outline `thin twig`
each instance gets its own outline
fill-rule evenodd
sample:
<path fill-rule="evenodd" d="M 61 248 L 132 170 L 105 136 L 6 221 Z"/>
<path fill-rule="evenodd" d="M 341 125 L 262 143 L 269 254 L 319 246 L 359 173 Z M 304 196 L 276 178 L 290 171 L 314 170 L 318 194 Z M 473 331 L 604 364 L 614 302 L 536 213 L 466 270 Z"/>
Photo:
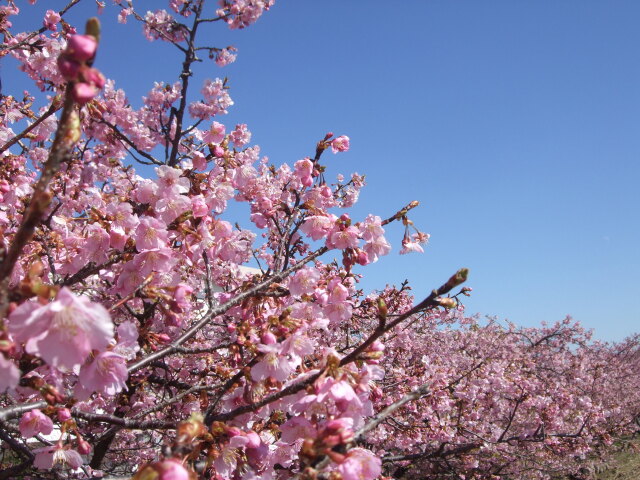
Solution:
<path fill-rule="evenodd" d="M 328 251 L 328 247 L 322 247 L 309 255 L 288 269 L 279 273 L 275 274 L 229 300 L 223 304 L 212 309 L 206 314 L 195 324 L 167 347 L 151 354 L 147 357 L 141 359 L 129 365 L 128 369 L 130 374 L 150 364 L 151 363 L 175 352 L 177 348 L 190 339 L 200 330 L 214 318 L 230 309 L 232 307 L 241 303 L 246 299 L 252 297 L 266 289 L 272 284 L 280 281 L 286 278 L 292 273 L 300 269 L 307 263 L 313 260 Z"/>

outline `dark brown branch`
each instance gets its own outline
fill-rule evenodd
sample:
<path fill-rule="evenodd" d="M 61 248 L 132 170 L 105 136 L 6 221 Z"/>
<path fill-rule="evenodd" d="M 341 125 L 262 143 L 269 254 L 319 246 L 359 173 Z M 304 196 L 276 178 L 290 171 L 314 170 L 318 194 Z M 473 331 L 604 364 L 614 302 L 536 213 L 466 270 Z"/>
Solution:
<path fill-rule="evenodd" d="M 497 441 L 500 442 L 503 440 L 506 434 L 510 428 L 512 424 L 518 409 L 523 400 L 523 398 L 521 398 L 517 400 L 513 410 L 512 411 L 509 417 L 508 422 L 506 426 Z"/>
<path fill-rule="evenodd" d="M 369 347 L 376 340 L 385 333 L 393 329 L 399 324 L 413 315 L 417 313 L 435 308 L 440 306 L 440 297 L 465 281 L 468 273 L 468 269 L 461 269 L 444 284 L 437 289 L 432 291 L 428 297 L 418 304 L 406 312 L 400 315 L 386 325 L 381 322 L 367 339 L 355 349 L 341 360 L 340 367 L 353 361 Z"/>
<path fill-rule="evenodd" d="M 69 286 L 79 282 L 92 275 L 99 273 L 99 271 L 108 267 L 116 263 L 122 259 L 126 252 L 122 252 L 117 254 L 105 263 L 97 265 L 95 263 L 91 262 L 83 267 L 76 273 L 62 280 L 61 285 L 65 286 Z"/>
<path fill-rule="evenodd" d="M 0 264 L 0 318 L 5 317 L 8 306 L 8 293 L 9 279 L 14 267 L 24 247 L 31 239 L 35 231 L 51 201 L 51 195 L 48 190 L 48 186 L 53 177 L 57 172 L 62 162 L 67 160 L 70 156 L 74 145 L 73 137 L 75 133 L 71 124 L 74 103 L 71 93 L 72 85 L 68 84 L 65 93 L 65 97 L 61 116 L 51 150 L 40 177 L 36 184 L 29 204 L 23 216 L 21 224 L 14 236 L 5 257 Z"/>
<path fill-rule="evenodd" d="M 387 407 L 374 416 L 369 419 L 365 425 L 357 431 L 355 433 L 355 441 L 362 439 L 365 434 L 374 429 L 383 421 L 391 415 L 395 411 L 410 402 L 418 399 L 430 393 L 429 385 L 422 385 L 392 404 Z"/>
<path fill-rule="evenodd" d="M 6 431 L 5 427 L 4 422 L 0 422 L 0 439 L 7 443 L 11 449 L 27 460 L 33 461 L 34 456 L 27 446 L 19 442 L 15 439 Z"/>
<path fill-rule="evenodd" d="M 147 420 L 141 421 L 124 418 L 115 415 L 103 414 L 96 414 L 78 411 L 73 412 L 74 417 L 82 419 L 86 421 L 97 423 L 105 423 L 129 429 L 138 429 L 142 430 L 147 429 L 156 429 L 161 430 L 174 429 L 176 425 L 175 419 L 171 421 L 157 420 Z"/>
<path fill-rule="evenodd" d="M 100 122 L 108 126 L 119 140 L 125 143 L 138 153 L 140 155 L 147 159 L 153 164 L 158 165 L 162 165 L 162 163 L 150 154 L 141 150 L 125 135 L 114 125 L 107 121 L 101 118 Z M 142 163 L 139 159 L 135 159 Z"/>
<path fill-rule="evenodd" d="M 214 421 L 227 421 L 245 413 L 254 412 L 267 405 L 287 396 L 297 393 L 311 385 L 324 373 L 324 369 L 304 379 L 290 385 L 279 392 L 269 395 L 262 400 L 251 404 L 239 407 L 229 412 L 209 416 L 207 423 L 208 424 Z"/>
<path fill-rule="evenodd" d="M 392 221 L 399 220 L 403 217 L 412 209 L 419 205 L 419 201 L 412 201 L 407 205 L 392 216 L 382 221 L 380 225 L 386 225 L 392 222 Z"/>
<path fill-rule="evenodd" d="M 26 404 L 22 404 L 16 405 L 9 407 L 0 410 L 0 421 L 6 420 L 20 416 L 24 413 L 32 410 L 38 408 L 38 409 L 47 407 L 48 403 L 44 401 L 39 401 L 41 402 L 37 402 Z"/>
<path fill-rule="evenodd" d="M 197 31 L 202 10 L 202 0 L 199 0 L 194 13 L 194 20 L 187 43 L 182 71 L 180 77 L 182 83 L 180 103 L 175 116 L 176 126 L 174 136 L 171 143 L 171 152 L 166 164 L 173 167 L 179 162 L 178 153 L 180 143 L 183 133 L 182 129 L 184 116 L 187 103 L 187 95 L 189 83 L 189 79 L 192 75 L 191 66 L 196 60 L 195 45 L 194 46 Z"/>

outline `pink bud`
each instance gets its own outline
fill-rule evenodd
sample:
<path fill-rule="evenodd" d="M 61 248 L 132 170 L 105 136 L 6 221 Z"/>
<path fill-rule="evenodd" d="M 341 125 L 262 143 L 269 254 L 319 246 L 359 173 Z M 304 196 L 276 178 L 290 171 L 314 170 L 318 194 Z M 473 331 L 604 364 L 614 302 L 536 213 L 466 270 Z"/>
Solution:
<path fill-rule="evenodd" d="M 301 182 L 304 187 L 309 187 L 313 184 L 313 180 L 311 176 L 306 176 L 301 178 Z"/>
<path fill-rule="evenodd" d="M 150 479 L 157 480 L 189 480 L 189 473 L 179 461 L 175 459 L 171 459 L 153 463 L 141 469 L 134 475 L 133 480 L 146 480 Z"/>
<path fill-rule="evenodd" d="M 73 59 L 65 56 L 60 56 L 57 61 L 57 64 L 61 74 L 68 81 L 73 81 L 77 79 L 80 69 L 80 63 Z"/>
<path fill-rule="evenodd" d="M 321 195 L 326 198 L 330 198 L 332 195 L 332 193 L 331 188 L 325 185 L 325 186 L 322 187 L 320 191 Z"/>
<path fill-rule="evenodd" d="M 224 156 L 224 149 L 220 146 L 215 146 L 213 150 L 213 154 L 217 157 L 220 158 Z"/>
<path fill-rule="evenodd" d="M 277 340 L 274 334 L 270 332 L 266 332 L 262 334 L 261 338 L 261 342 L 265 345 L 270 345 L 274 344 L 278 341 Z"/>
<path fill-rule="evenodd" d="M 81 82 L 77 83 L 73 86 L 72 95 L 74 101 L 82 105 L 93 99 L 98 93 L 98 89 L 94 86 L 87 83 Z"/>
<path fill-rule="evenodd" d="M 71 417 L 71 413 L 69 409 L 67 408 L 61 408 L 57 410 L 57 417 L 60 422 L 64 422 L 70 419 Z"/>
<path fill-rule="evenodd" d="M 359 250 L 357 256 L 357 263 L 360 265 L 364 266 L 370 263 L 368 255 L 365 251 Z"/>
<path fill-rule="evenodd" d="M 87 35 L 74 35 L 69 37 L 65 53 L 72 57 L 74 59 L 80 61 L 87 61 L 94 57 L 97 47 L 97 43 L 94 37 Z"/>
<path fill-rule="evenodd" d="M 83 69 L 82 73 L 83 79 L 84 77 L 85 82 L 95 85 L 98 89 L 102 89 L 106 82 L 104 77 L 100 71 L 94 68 L 88 68 Z"/>
<path fill-rule="evenodd" d="M 90 444 L 86 440 L 82 438 L 78 438 L 77 442 L 78 444 L 77 450 L 80 454 L 84 455 L 89 454 L 92 450 L 92 448 Z"/>
<path fill-rule="evenodd" d="M 323 438 L 323 442 L 326 446 L 331 447 L 333 447 L 342 443 L 340 435 L 335 434 L 333 435 L 328 435 L 324 437 Z"/>
<path fill-rule="evenodd" d="M 252 431 L 249 431 L 246 435 L 246 437 L 248 441 L 246 445 L 247 448 L 258 448 L 261 444 L 262 443 L 261 439 L 258 434 Z"/>
<path fill-rule="evenodd" d="M 344 429 L 348 429 L 352 427 L 353 423 L 352 419 L 348 418 L 339 418 L 335 419 L 332 419 L 327 422 L 324 429 L 328 432 L 337 432 Z"/>

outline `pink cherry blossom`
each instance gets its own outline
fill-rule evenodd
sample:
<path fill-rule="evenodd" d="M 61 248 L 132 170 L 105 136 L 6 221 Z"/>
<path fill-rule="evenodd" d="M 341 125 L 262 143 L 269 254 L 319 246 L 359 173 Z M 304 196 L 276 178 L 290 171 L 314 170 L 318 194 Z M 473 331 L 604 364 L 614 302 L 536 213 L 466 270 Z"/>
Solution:
<path fill-rule="evenodd" d="M 300 270 L 294 275 L 289 284 L 289 291 L 296 297 L 313 292 L 320 278 L 320 273 L 317 269 L 309 267 L 310 268 L 304 268 Z"/>
<path fill-rule="evenodd" d="M 68 40 L 65 54 L 77 61 L 86 61 L 94 57 L 97 49 L 97 43 L 94 37 L 87 35 L 72 35 Z"/>
<path fill-rule="evenodd" d="M 424 250 L 421 245 L 417 242 L 409 239 L 406 239 L 402 241 L 402 243 L 403 248 L 400 250 L 400 254 L 404 254 L 412 252 L 422 253 L 425 251 Z"/>
<path fill-rule="evenodd" d="M 104 350 L 113 338 L 113 324 L 109 314 L 103 306 L 84 297 L 75 295 L 66 287 L 59 291 L 54 301 L 46 305 L 39 306 L 33 302 L 26 302 L 9 316 L 9 331 L 17 341 L 26 342 L 26 350 L 32 354 L 39 355 L 48 363 L 54 366 L 70 369 L 81 364 L 92 350 Z"/>
<path fill-rule="evenodd" d="M 217 14 L 225 19 L 231 29 L 242 29 L 256 22 L 260 16 L 274 4 L 276 0 L 241 0 L 229 2 L 220 2 L 223 7 L 217 11 Z"/>
<path fill-rule="evenodd" d="M 166 224 L 152 217 L 143 217 L 140 221 L 135 233 L 135 237 L 136 245 L 139 250 L 162 248 L 166 246 L 168 238 L 168 233 L 166 229 Z"/>
<path fill-rule="evenodd" d="M 283 346 L 280 344 L 260 344 L 257 349 L 263 353 L 263 359 L 251 368 L 251 375 L 254 380 L 258 381 L 268 377 L 272 377 L 278 381 L 283 381 L 288 378 L 292 371 L 292 367 L 288 359 L 281 353 Z"/>
<path fill-rule="evenodd" d="M 359 239 L 359 232 L 357 228 L 353 227 L 348 227 L 343 229 L 339 228 L 334 228 L 330 234 L 326 245 L 331 248 L 344 249 L 357 247 Z"/>
<path fill-rule="evenodd" d="M 34 465 L 35 467 L 42 470 L 49 470 L 56 466 L 66 469 L 76 469 L 81 467 L 84 463 L 81 456 L 77 451 L 70 449 L 64 449 L 57 445 L 53 445 L 33 450 L 35 454 Z"/>
<path fill-rule="evenodd" d="M 171 14 L 164 10 L 157 10 L 153 12 L 148 11 L 144 18 L 144 33 L 149 41 L 160 40 L 174 42 L 181 42 L 185 40 L 186 36 L 186 30 L 179 25 Z"/>
<path fill-rule="evenodd" d="M 53 32 L 57 31 L 57 25 L 61 19 L 60 15 L 56 12 L 52 10 L 47 10 L 44 19 L 43 23 L 46 28 Z"/>
<path fill-rule="evenodd" d="M 299 439 L 310 438 L 316 437 L 317 433 L 316 429 L 311 422 L 302 416 L 295 416 L 286 421 L 283 425 L 280 426 L 281 433 L 281 439 L 283 442 L 292 443 Z"/>
<path fill-rule="evenodd" d="M 13 56 L 25 77 L 0 95 L 0 143 L 5 146 L 0 173 L 0 229 L 3 255 L 1 293 L 6 300 L 0 331 L 0 393 L 0 415 L 14 441 L 2 443 L 11 458 L 34 458 L 17 476 L 39 478 L 38 468 L 63 478 L 134 475 L 135 480 L 185 480 L 199 476 L 253 480 L 305 476 L 366 480 L 393 476 L 400 466 L 421 477 L 489 478 L 494 475 L 535 480 L 580 475 L 592 457 L 606 454 L 612 444 L 635 433 L 640 397 L 640 335 L 618 343 L 600 343 L 571 319 L 531 329 L 467 316 L 460 301 L 472 290 L 459 284 L 469 273 L 464 269 L 434 285 L 457 286 L 435 298 L 430 289 L 373 285 L 366 278 L 371 264 L 390 252 L 394 222 L 405 227 L 401 253 L 421 251 L 429 238 L 410 221 L 416 203 L 385 202 L 384 217 L 371 214 L 354 221 L 364 175 L 342 175 L 325 155 L 350 149 L 348 136 L 321 135 L 284 163 L 265 157 L 243 122 L 230 129 L 216 120 L 234 104 L 229 93 L 236 79 L 205 80 L 200 92 L 192 80 L 202 74 L 199 59 L 214 69 L 233 60 L 236 49 L 206 40 L 216 25 L 244 29 L 272 7 L 273 0 L 169 0 L 167 10 L 144 13 L 125 0 L 102 2 L 121 22 L 134 14 L 148 39 L 169 42 L 180 63 L 172 82 L 155 81 L 133 61 L 128 76 L 153 86 L 141 100 L 93 68 L 96 40 L 76 35 L 72 24 L 82 11 L 45 14 L 45 28 L 38 31 L 39 14 L 27 33 L 16 30 L 19 1 L 11 0 L 0 6 L 0 29 L 4 34 L 3 52 Z M 113 35 L 105 33 L 96 63 L 123 53 L 110 51 Z M 26 436 L 52 432 L 55 423 L 62 431 L 45 447 Z M 60 155 L 55 138 L 64 140 L 64 158 L 52 173 L 46 167 Z M 253 83 L 262 95 L 270 95 L 270 87 L 254 75 Z M 70 100 L 75 99 L 71 124 L 65 124 Z M 89 454 L 95 470 L 82 462 Z"/>
<path fill-rule="evenodd" d="M 222 80 L 216 79 L 214 80 L 206 80 L 203 88 L 201 92 L 203 96 L 203 101 L 198 102 L 194 102 L 189 105 L 189 112 L 192 117 L 204 120 L 216 115 L 227 113 L 227 109 L 234 104 Z"/>
<path fill-rule="evenodd" d="M 296 176 L 304 187 L 309 187 L 312 185 L 313 181 L 312 176 L 313 168 L 313 164 L 310 159 L 303 159 L 297 161 L 294 166 Z"/>
<path fill-rule="evenodd" d="M 319 215 L 312 216 L 308 216 L 301 228 L 302 231 L 314 240 L 318 240 L 326 236 L 333 229 L 336 219 L 336 217 L 332 215 L 327 216 Z"/>
<path fill-rule="evenodd" d="M 57 410 L 57 417 L 60 422 L 64 422 L 67 421 L 71 419 L 71 411 L 67 408 L 61 408 Z"/>
<path fill-rule="evenodd" d="M 370 261 L 374 262 L 378 260 L 378 257 L 386 255 L 391 251 L 391 244 L 383 236 L 379 236 L 373 240 L 366 243 L 363 248 L 367 254 Z"/>
<path fill-rule="evenodd" d="M 221 143 L 225 136 L 225 125 L 218 122 L 214 121 L 209 129 L 205 133 L 203 137 L 203 141 L 210 143 Z"/>
<path fill-rule="evenodd" d="M 111 396 L 116 394 L 126 388 L 126 381 L 128 377 L 128 373 L 125 359 L 121 356 L 115 353 L 109 352 L 103 352 L 96 356 L 94 360 L 81 368 L 79 376 L 79 381 L 83 388 L 91 392 L 97 392 Z"/>
<path fill-rule="evenodd" d="M 118 15 L 118 22 L 122 24 L 126 24 L 128 16 L 130 16 L 133 12 L 134 11 L 130 8 L 123 8 Z"/>
<path fill-rule="evenodd" d="M 350 144 L 350 140 L 348 136 L 343 135 L 336 138 L 331 142 L 331 146 L 333 153 L 344 152 L 349 150 Z"/>
<path fill-rule="evenodd" d="M 16 365 L 10 360 L 6 359 L 4 355 L 0 353 L 0 393 L 4 393 L 6 390 L 10 390 L 14 389 L 17 385 L 20 378 L 20 372 Z"/>
<path fill-rule="evenodd" d="M 93 99 L 97 95 L 99 90 L 96 86 L 89 83 L 79 82 L 74 85 L 72 92 L 74 101 L 82 105 Z"/>
<path fill-rule="evenodd" d="M 164 461 L 155 462 L 147 466 L 140 469 L 136 475 L 134 475 L 133 480 L 144 480 L 153 478 L 155 480 L 189 480 L 190 476 L 189 473 L 179 461 L 175 459 L 162 460 Z"/>
<path fill-rule="evenodd" d="M 190 183 L 188 179 L 182 176 L 182 170 L 164 165 L 155 169 L 158 177 L 158 185 L 163 193 L 167 193 L 173 191 L 180 194 L 186 193 L 189 191 Z"/>
<path fill-rule="evenodd" d="M 248 129 L 246 124 L 238 124 L 235 128 L 229 135 L 230 139 L 237 148 L 240 148 L 249 143 L 251 137 L 251 133 Z"/>
<path fill-rule="evenodd" d="M 52 420 L 38 409 L 34 409 L 24 414 L 21 419 L 19 426 L 21 435 L 25 437 L 33 437 L 39 434 L 49 435 L 53 430 L 53 424 Z"/>
<path fill-rule="evenodd" d="M 368 242 L 374 241 L 376 239 L 384 235 L 385 231 L 381 224 L 382 222 L 380 216 L 368 215 L 364 222 L 360 223 L 358 226 L 360 230 L 362 239 Z"/>
<path fill-rule="evenodd" d="M 348 452 L 345 460 L 336 468 L 344 480 L 373 480 L 379 477 L 382 473 L 381 460 L 370 451 L 362 448 L 357 447 L 352 449 Z"/>
<path fill-rule="evenodd" d="M 232 50 L 228 48 L 224 48 L 219 51 L 216 55 L 215 60 L 216 64 L 220 67 L 223 67 L 232 63 L 236 60 L 237 56 L 236 54 L 232 53 Z"/>

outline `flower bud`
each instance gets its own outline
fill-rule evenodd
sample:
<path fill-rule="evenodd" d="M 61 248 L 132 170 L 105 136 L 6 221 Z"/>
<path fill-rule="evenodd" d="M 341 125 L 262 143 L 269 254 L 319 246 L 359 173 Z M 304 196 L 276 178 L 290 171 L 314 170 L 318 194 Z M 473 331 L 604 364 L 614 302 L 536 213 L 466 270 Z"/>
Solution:
<path fill-rule="evenodd" d="M 439 305 L 447 309 L 455 308 L 457 305 L 457 303 L 455 299 L 450 297 L 440 297 L 435 299 L 435 302 Z"/>
<path fill-rule="evenodd" d="M 325 185 L 321 187 L 320 192 L 323 197 L 328 198 L 332 197 L 333 193 L 332 194 L 331 188 L 326 185 Z"/>
<path fill-rule="evenodd" d="M 189 480 L 189 473 L 179 461 L 175 459 L 166 460 L 152 463 L 140 469 L 132 478 L 132 480 Z"/>
<path fill-rule="evenodd" d="M 213 155 L 219 158 L 223 157 L 225 152 L 223 148 L 222 147 L 217 145 L 213 149 Z"/>
<path fill-rule="evenodd" d="M 469 271 L 467 268 L 462 268 L 456 272 L 447 282 L 444 286 L 449 290 L 463 283 L 467 280 Z"/>
<path fill-rule="evenodd" d="M 188 420 L 179 423 L 176 431 L 178 440 L 182 443 L 191 442 L 196 438 L 206 433 L 206 428 L 203 423 L 203 418 L 201 414 L 193 412 Z"/>
<path fill-rule="evenodd" d="M 378 297 L 377 301 L 378 313 L 378 317 L 382 319 L 386 319 L 388 312 L 388 308 L 386 304 L 386 303 L 382 297 Z"/>
<path fill-rule="evenodd" d="M 64 422 L 70 419 L 71 419 L 71 413 L 69 409 L 67 408 L 61 408 L 57 410 L 57 417 L 60 422 Z"/>
<path fill-rule="evenodd" d="M 248 431 L 250 432 L 247 432 L 246 437 L 248 440 L 247 445 L 246 443 L 246 448 L 259 448 L 262 443 L 260 436 L 256 433 L 252 431 Z"/>
<path fill-rule="evenodd" d="M 74 101 L 81 105 L 86 103 L 93 99 L 98 93 L 98 89 L 94 85 L 87 83 L 83 82 L 79 82 L 74 85 L 72 91 L 72 96 Z"/>
<path fill-rule="evenodd" d="M 359 250 L 357 254 L 356 260 L 358 264 L 364 266 L 370 263 L 370 261 L 368 255 L 365 251 L 361 250 Z"/>
<path fill-rule="evenodd" d="M 88 19 L 85 26 L 85 33 L 96 39 L 96 43 L 100 41 L 101 28 L 99 19 L 97 17 L 93 17 Z"/>
<path fill-rule="evenodd" d="M 68 38 L 67 48 L 64 53 L 71 59 L 81 62 L 89 60 L 94 57 L 97 49 L 97 41 L 93 36 L 87 35 L 74 35 Z"/>
<path fill-rule="evenodd" d="M 80 437 L 77 441 L 78 447 L 77 445 L 77 450 L 79 454 L 85 455 L 89 454 L 92 450 L 92 448 L 90 444 L 85 439 Z"/>
<path fill-rule="evenodd" d="M 63 55 L 62 55 L 57 59 L 57 64 L 61 74 L 68 81 L 75 81 L 78 77 L 81 65 L 78 61 Z"/>
<path fill-rule="evenodd" d="M 268 332 L 263 333 L 261 337 L 261 342 L 265 345 L 272 345 L 274 344 L 278 341 L 273 333 L 266 331 Z"/>
<path fill-rule="evenodd" d="M 106 82 L 105 78 L 102 73 L 98 70 L 94 68 L 89 67 L 82 70 L 82 74 L 84 81 L 88 83 L 93 85 L 99 89 L 103 88 Z"/>

